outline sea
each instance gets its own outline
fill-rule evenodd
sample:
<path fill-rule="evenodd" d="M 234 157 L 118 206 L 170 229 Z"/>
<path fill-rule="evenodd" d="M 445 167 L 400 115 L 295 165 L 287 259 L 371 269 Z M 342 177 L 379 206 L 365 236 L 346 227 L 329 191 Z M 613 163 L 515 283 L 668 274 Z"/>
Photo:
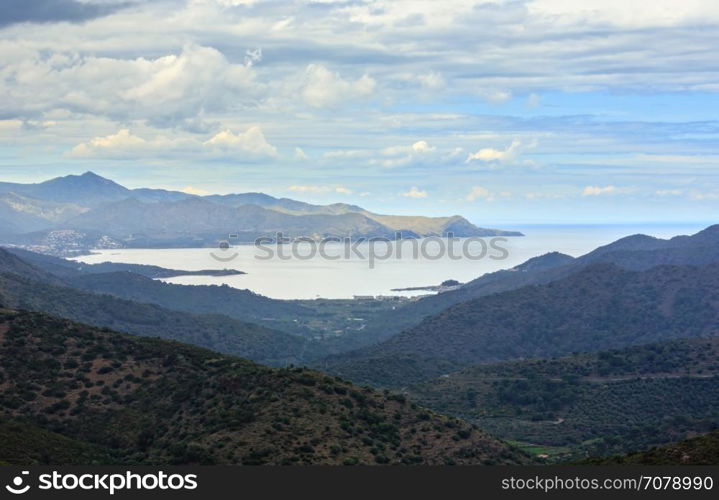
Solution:
<path fill-rule="evenodd" d="M 187 276 L 168 278 L 163 281 L 185 285 L 225 285 L 277 299 L 350 299 L 360 297 L 416 296 L 435 292 L 424 290 L 405 290 L 401 289 L 435 286 L 449 280 L 465 283 L 486 273 L 511 268 L 531 258 L 555 251 L 577 257 L 625 236 L 643 234 L 663 238 L 697 233 L 707 224 L 648 225 L 527 225 L 502 228 L 521 231 L 526 236 L 518 237 L 446 240 L 438 238 L 389 242 L 330 241 L 322 245 L 308 242 L 297 242 L 280 245 L 264 243 L 260 246 L 248 244 L 235 245 L 230 242 L 217 248 L 129 249 L 102 249 L 74 259 L 87 263 L 112 262 L 146 264 L 187 271 L 233 269 L 246 274 L 224 276 Z"/>

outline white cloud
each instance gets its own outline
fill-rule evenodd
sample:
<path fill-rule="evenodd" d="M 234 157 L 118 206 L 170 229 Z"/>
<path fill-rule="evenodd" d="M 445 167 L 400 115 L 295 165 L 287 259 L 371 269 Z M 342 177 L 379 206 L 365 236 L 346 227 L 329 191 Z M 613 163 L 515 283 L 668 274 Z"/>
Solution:
<path fill-rule="evenodd" d="M 85 157 L 92 156 L 98 153 L 126 153 L 130 151 L 147 147 L 147 141 L 137 136 L 131 134 L 128 129 L 120 129 L 117 133 L 102 137 L 97 137 L 87 142 L 76 145 L 70 152 L 70 156 Z"/>
<path fill-rule="evenodd" d="M 408 191 L 403 193 L 401 193 L 401 196 L 415 199 L 426 198 L 428 195 L 427 191 L 421 190 L 414 186 Z"/>
<path fill-rule="evenodd" d="M 248 49 L 245 54 L 245 66 L 249 68 L 253 66 L 261 61 L 263 56 L 262 53 L 262 48 L 252 50 Z"/>
<path fill-rule="evenodd" d="M 310 64 L 305 71 L 303 86 L 301 94 L 305 102 L 312 107 L 319 108 L 332 107 L 354 99 L 370 96 L 374 92 L 377 82 L 367 74 L 354 81 L 344 79 L 337 73 L 331 71 L 323 65 L 315 64 Z"/>
<path fill-rule="evenodd" d="M 522 143 L 519 139 L 514 139 L 509 146 L 502 150 L 491 148 L 483 148 L 474 153 L 470 153 L 467 158 L 466 162 L 479 161 L 490 163 L 510 163 L 515 161 L 520 154 L 529 149 L 536 147 L 537 143 L 536 141 L 526 144 Z"/>
<path fill-rule="evenodd" d="M 587 186 L 583 189 L 582 194 L 584 196 L 599 196 L 603 195 L 614 194 L 618 191 L 616 187 L 612 185 L 608 185 L 606 186 Z"/>
<path fill-rule="evenodd" d="M 304 161 L 309 159 L 309 157 L 302 148 L 296 146 L 294 155 L 295 159 Z"/>
<path fill-rule="evenodd" d="M 437 148 L 430 146 L 425 140 L 421 140 L 414 143 L 411 147 L 413 152 L 418 153 L 427 153 L 434 152 Z"/>
<path fill-rule="evenodd" d="M 472 202 L 477 200 L 482 199 L 486 201 L 494 201 L 495 195 L 486 188 L 481 186 L 474 186 L 470 191 L 465 198 L 468 201 Z"/>
<path fill-rule="evenodd" d="M 661 189 L 655 191 L 655 194 L 662 197 L 669 196 L 681 196 L 684 192 L 683 190 L 679 189 Z"/>
<path fill-rule="evenodd" d="M 278 155 L 277 149 L 267 141 L 261 129 L 257 126 L 253 126 L 243 133 L 237 134 L 228 129 L 222 131 L 203 143 L 204 146 L 225 149 L 237 149 L 258 156 L 268 156 L 273 157 Z"/>
<path fill-rule="evenodd" d="M 209 194 L 209 191 L 205 190 L 206 189 L 199 188 L 192 186 L 187 186 L 183 188 L 180 191 L 184 193 L 189 194 L 201 196 Z"/>
<path fill-rule="evenodd" d="M 417 78 L 422 86 L 423 87 L 429 90 L 436 91 L 445 88 L 446 84 L 444 79 L 440 73 L 434 72 L 430 72 L 425 74 L 420 74 Z"/>
<path fill-rule="evenodd" d="M 218 153 L 234 155 L 238 152 L 244 153 L 252 157 L 274 157 L 278 156 L 277 148 L 268 143 L 259 127 L 255 126 L 249 128 L 245 133 L 236 134 L 228 129 L 223 130 L 203 142 L 192 136 L 169 138 L 162 136 L 157 136 L 151 139 L 147 139 L 131 133 L 129 129 L 122 129 L 115 133 L 105 136 L 100 136 L 79 144 L 72 148 L 68 155 L 74 157 L 115 157 L 182 156 L 195 155 L 200 156 L 213 155 Z"/>
<path fill-rule="evenodd" d="M 479 95 L 488 101 L 493 104 L 501 104 L 507 101 L 512 98 L 512 92 L 507 90 L 480 90 Z"/>
<path fill-rule="evenodd" d="M 334 151 L 329 151 L 323 154 L 323 157 L 329 159 L 345 159 L 362 158 L 366 158 L 371 155 L 370 151 L 364 150 L 332 150 Z"/>
<path fill-rule="evenodd" d="M 82 56 L 76 53 L 28 51 L 20 61 L 8 61 L 0 70 L 0 90 L 12 103 L 12 109 L 19 114 L 34 114 L 62 109 L 120 120 L 133 119 L 144 119 L 157 123 L 177 122 L 204 113 L 225 109 L 241 96 L 252 96 L 263 87 L 254 80 L 254 70 L 242 64 L 232 64 L 216 49 L 188 43 L 179 54 L 166 55 L 150 59 L 142 57 L 130 59 L 90 56 Z"/>
<path fill-rule="evenodd" d="M 352 194 L 354 192 L 352 190 L 344 186 L 337 186 L 315 185 L 292 185 L 287 188 L 289 191 L 301 193 L 310 193 L 317 194 L 334 192 L 334 193 L 346 195 Z"/>
<path fill-rule="evenodd" d="M 527 107 L 530 108 L 536 108 L 540 106 L 541 104 L 541 98 L 538 94 L 534 93 L 532 93 L 528 96 L 527 101 Z"/>
<path fill-rule="evenodd" d="M 425 154 L 434 152 L 437 147 L 430 146 L 425 140 L 415 141 L 412 145 L 406 146 L 393 146 L 385 148 L 380 152 L 386 156 L 394 156 L 406 154 Z"/>
<path fill-rule="evenodd" d="M 408 165 L 412 162 L 412 156 L 403 156 L 403 157 L 380 159 L 373 159 L 368 162 L 372 165 L 377 165 L 386 168 L 394 168 L 403 166 Z"/>

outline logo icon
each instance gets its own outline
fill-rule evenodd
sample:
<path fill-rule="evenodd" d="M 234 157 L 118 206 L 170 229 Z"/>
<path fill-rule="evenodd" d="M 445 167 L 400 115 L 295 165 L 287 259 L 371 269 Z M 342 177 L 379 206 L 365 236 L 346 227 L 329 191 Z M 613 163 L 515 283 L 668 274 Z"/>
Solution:
<path fill-rule="evenodd" d="M 222 256 L 218 255 L 213 252 L 210 252 L 210 256 L 214 259 L 220 262 L 229 262 L 237 258 L 239 254 L 237 252 L 230 254 L 225 254 L 228 256 Z M 231 243 L 227 240 L 220 241 L 218 246 L 220 251 L 224 253 L 228 252 L 231 248 Z M 237 239 L 239 236 L 236 234 L 230 234 L 228 239 Z"/>
<path fill-rule="evenodd" d="M 29 484 L 23 487 L 24 478 L 22 477 L 29 474 L 29 471 L 22 471 L 21 475 L 14 478 L 11 485 L 6 485 L 6 488 L 10 493 L 18 495 L 26 493 L 30 488 Z"/>

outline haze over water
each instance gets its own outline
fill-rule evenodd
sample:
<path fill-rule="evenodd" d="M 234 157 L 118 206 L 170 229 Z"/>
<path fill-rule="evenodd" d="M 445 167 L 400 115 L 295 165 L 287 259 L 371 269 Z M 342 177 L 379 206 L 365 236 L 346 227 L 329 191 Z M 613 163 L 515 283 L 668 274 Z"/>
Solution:
<path fill-rule="evenodd" d="M 369 261 L 357 258 L 329 260 L 317 256 L 307 260 L 294 258 L 287 260 L 276 258 L 265 260 L 255 258 L 267 254 L 251 245 L 236 246 L 225 252 L 210 248 L 168 249 L 130 249 L 98 250 L 91 255 L 76 258 L 84 263 L 117 262 L 154 265 L 182 270 L 221 269 L 238 269 L 248 274 L 222 277 L 202 276 L 185 276 L 164 280 L 171 283 L 190 285 L 226 285 L 278 299 L 351 298 L 356 295 L 403 295 L 408 296 L 430 293 L 426 291 L 393 292 L 392 289 L 435 285 L 449 279 L 466 282 L 489 272 L 511 268 L 533 257 L 556 251 L 577 257 L 625 236 L 640 233 L 662 238 L 695 233 L 706 226 L 701 224 L 690 225 L 604 226 L 525 226 L 513 228 L 522 231 L 526 236 L 507 239 L 496 243 L 507 250 L 507 258 L 498 260 L 489 257 L 501 255 L 490 249 L 487 257 L 477 260 L 465 258 L 453 261 L 447 254 L 438 259 L 411 258 L 410 241 L 403 241 L 403 259 L 392 258 L 375 262 L 374 268 L 370 268 Z M 327 254 L 344 256 L 344 245 L 334 244 L 327 247 Z M 218 262 L 211 253 L 225 258 L 236 253 L 237 257 L 228 262 Z M 462 255 L 463 240 L 454 243 L 455 255 Z M 477 242 L 470 247 L 472 255 L 478 255 L 482 249 Z M 437 246 L 428 245 L 429 257 L 436 255 Z M 367 243 L 360 246 L 360 252 L 367 256 Z M 384 253 L 384 246 L 378 246 L 378 254 Z"/>

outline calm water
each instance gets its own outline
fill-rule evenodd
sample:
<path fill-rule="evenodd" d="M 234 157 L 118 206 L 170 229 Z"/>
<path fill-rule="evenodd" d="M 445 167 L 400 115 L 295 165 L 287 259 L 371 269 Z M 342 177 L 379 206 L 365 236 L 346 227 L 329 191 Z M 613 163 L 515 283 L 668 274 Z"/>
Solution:
<path fill-rule="evenodd" d="M 375 255 L 381 256 L 391 252 L 387 260 L 374 261 L 374 267 L 370 267 L 370 262 L 353 254 L 346 258 L 347 246 L 337 243 L 329 244 L 324 251 L 332 260 L 319 257 L 305 258 L 312 250 L 307 244 L 296 246 L 298 256 L 283 260 L 276 256 L 266 260 L 267 252 L 250 245 L 236 246 L 226 250 L 204 248 L 194 249 L 141 249 L 99 250 L 94 254 L 76 259 L 86 263 L 113 262 L 148 264 L 183 270 L 218 269 L 237 269 L 248 273 L 244 275 L 221 277 L 194 276 L 166 279 L 167 282 L 192 285 L 224 284 L 279 299 L 350 298 L 356 295 L 402 295 L 423 294 L 429 292 L 392 292 L 392 288 L 401 288 L 436 285 L 449 278 L 465 282 L 489 272 L 510 268 L 530 258 L 552 251 L 558 251 L 574 256 L 581 255 L 624 236 L 639 233 L 665 238 L 681 234 L 692 234 L 702 229 L 700 225 L 669 226 L 530 226 L 516 227 L 527 236 L 495 242 L 495 246 L 506 248 L 506 258 L 498 259 L 504 253 L 490 247 L 488 238 L 486 256 L 480 259 L 462 258 L 454 261 L 447 252 L 438 258 L 440 251 L 438 244 L 430 241 L 425 244 L 425 255 L 412 259 L 412 241 L 402 241 L 402 257 L 398 259 L 396 243 L 389 249 L 385 243 L 375 244 Z M 481 242 L 474 242 L 468 246 L 469 254 L 476 257 L 481 256 L 483 248 Z M 453 256 L 461 256 L 465 240 L 453 243 Z M 367 258 L 370 253 L 368 244 L 358 247 L 359 252 Z M 236 256 L 228 262 L 218 262 L 212 254 L 224 259 Z M 284 245 L 285 255 L 290 255 L 291 246 Z M 277 248 L 272 245 L 271 250 L 276 253 Z"/>

